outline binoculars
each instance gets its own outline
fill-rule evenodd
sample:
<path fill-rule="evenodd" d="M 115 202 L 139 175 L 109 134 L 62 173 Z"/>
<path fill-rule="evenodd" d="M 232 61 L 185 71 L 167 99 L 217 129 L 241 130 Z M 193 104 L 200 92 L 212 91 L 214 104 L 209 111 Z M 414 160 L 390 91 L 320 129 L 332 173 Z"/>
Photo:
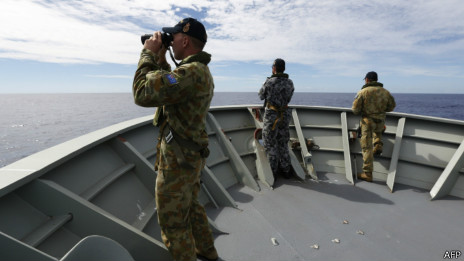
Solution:
<path fill-rule="evenodd" d="M 173 36 L 171 34 L 162 32 L 164 33 L 160 34 L 162 35 L 162 44 L 168 49 L 171 44 L 171 43 L 173 40 Z M 142 44 L 144 44 L 146 40 L 153 36 L 153 34 L 145 34 L 141 36 L 141 40 Z"/>

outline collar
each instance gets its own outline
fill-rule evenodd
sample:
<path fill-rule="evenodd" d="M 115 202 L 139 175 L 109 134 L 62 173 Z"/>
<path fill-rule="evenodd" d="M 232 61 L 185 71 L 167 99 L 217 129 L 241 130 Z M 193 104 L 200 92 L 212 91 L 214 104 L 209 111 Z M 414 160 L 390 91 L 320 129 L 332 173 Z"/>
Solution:
<path fill-rule="evenodd" d="M 206 65 L 211 61 L 211 56 L 210 54 L 203 51 L 200 51 L 199 53 L 191 55 L 182 60 L 179 66 L 185 64 L 191 63 L 194 62 L 198 62 L 202 63 Z"/>
<path fill-rule="evenodd" d="M 373 82 L 370 82 L 364 85 L 362 88 L 363 89 L 367 87 L 378 87 L 383 88 L 383 84 L 379 82 L 375 81 L 371 81 Z"/>
<path fill-rule="evenodd" d="M 273 78 L 271 77 L 276 77 L 289 78 L 289 75 L 285 73 L 275 73 L 277 74 L 274 74 L 270 77 Z"/>

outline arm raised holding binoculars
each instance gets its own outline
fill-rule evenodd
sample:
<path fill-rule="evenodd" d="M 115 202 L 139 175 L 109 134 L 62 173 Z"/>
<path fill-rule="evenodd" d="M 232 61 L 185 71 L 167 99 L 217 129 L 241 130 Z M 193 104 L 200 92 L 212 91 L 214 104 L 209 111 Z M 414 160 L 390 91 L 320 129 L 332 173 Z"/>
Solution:
<path fill-rule="evenodd" d="M 167 64 L 166 55 L 167 50 L 165 46 L 163 45 L 162 40 L 161 32 L 159 31 L 155 31 L 157 32 L 154 32 L 153 36 L 146 40 L 143 47 L 148 50 L 149 50 L 155 54 L 155 62 L 160 65 Z"/>

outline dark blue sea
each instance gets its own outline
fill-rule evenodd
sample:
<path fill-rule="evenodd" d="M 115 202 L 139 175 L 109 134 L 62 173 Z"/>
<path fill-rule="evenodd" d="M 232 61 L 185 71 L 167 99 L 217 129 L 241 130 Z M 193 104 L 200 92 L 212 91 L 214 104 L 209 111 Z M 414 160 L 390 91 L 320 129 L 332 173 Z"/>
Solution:
<path fill-rule="evenodd" d="M 0 94 L 0 102 L 1 106 L 0 115 L 0 167 L 5 166 L 15 161 L 39 151 L 104 127 L 134 118 L 154 114 L 154 108 L 144 108 L 134 105 L 131 93 L 107 93 L 103 94 Z M 461 120 L 464 120 L 464 94 L 393 94 L 397 103 L 396 112 L 400 112 Z M 355 93 L 295 93 L 290 104 L 299 105 L 343 107 L 350 109 Z M 216 92 L 212 102 L 212 106 L 248 104 L 262 104 L 256 93 L 230 92 Z"/>

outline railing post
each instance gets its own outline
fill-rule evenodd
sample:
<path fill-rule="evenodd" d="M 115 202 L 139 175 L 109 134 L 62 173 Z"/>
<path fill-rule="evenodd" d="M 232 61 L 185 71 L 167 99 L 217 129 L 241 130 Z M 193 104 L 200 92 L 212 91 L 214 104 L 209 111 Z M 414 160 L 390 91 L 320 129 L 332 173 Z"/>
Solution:
<path fill-rule="evenodd" d="M 460 169 L 464 167 L 464 140 L 463 140 L 444 170 L 432 188 L 430 192 L 431 198 L 433 200 L 445 196 L 449 194 L 453 188 L 459 176 Z"/>
<path fill-rule="evenodd" d="M 390 163 L 389 172 L 388 174 L 386 183 L 389 188 L 392 193 L 394 185 L 397 169 L 399 157 L 402 141 L 404 131 L 405 123 L 406 118 L 400 118 L 398 121 L 396 134 L 394 147 L 391 158 Z"/>
<path fill-rule="evenodd" d="M 300 144 L 303 163 L 307 171 L 307 172 L 311 177 L 312 178 L 317 181 L 318 179 L 317 174 L 312 163 L 312 156 L 310 152 L 308 150 L 306 145 L 306 141 L 303 134 L 300 122 L 297 114 L 296 109 L 292 109 L 292 116 L 298 138 Z"/>
<path fill-rule="evenodd" d="M 348 128 L 346 112 L 342 112 L 341 115 L 341 120 L 342 136 L 342 140 L 344 155 L 345 170 L 346 178 L 348 181 L 354 185 L 354 184 L 351 161 L 351 156 L 349 142 Z"/>

